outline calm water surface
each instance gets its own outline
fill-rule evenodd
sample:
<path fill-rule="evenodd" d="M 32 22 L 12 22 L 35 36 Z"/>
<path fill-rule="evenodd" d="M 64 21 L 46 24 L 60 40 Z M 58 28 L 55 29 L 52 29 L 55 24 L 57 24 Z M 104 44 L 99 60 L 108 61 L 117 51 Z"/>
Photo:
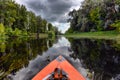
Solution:
<path fill-rule="evenodd" d="M 57 56 L 61 55 L 65 57 L 87 80 L 93 80 L 91 79 L 98 80 L 120 80 L 120 43 L 116 41 L 110 40 L 104 40 L 84 39 L 76 39 L 70 38 L 68 39 L 64 37 L 60 37 L 56 39 L 23 39 L 10 39 L 6 41 L 4 41 L 4 40 L 0 42 L 0 80 L 30 80 L 42 69 L 51 61 L 48 60 L 48 56 L 52 62 Z"/>

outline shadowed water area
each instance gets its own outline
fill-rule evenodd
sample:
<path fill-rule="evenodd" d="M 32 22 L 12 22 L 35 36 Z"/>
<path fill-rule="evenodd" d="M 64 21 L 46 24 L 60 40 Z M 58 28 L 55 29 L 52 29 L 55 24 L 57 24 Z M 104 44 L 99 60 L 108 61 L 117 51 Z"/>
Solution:
<path fill-rule="evenodd" d="M 107 40 L 87 39 L 79 39 L 71 38 L 59 37 L 55 39 L 50 39 L 46 38 L 42 39 L 11 39 L 4 41 L 4 40 L 0 42 L 0 80 L 30 80 L 41 70 L 48 64 L 53 60 L 60 55 L 61 55 L 67 59 L 86 79 L 87 80 L 92 80 L 90 79 L 97 80 L 119 80 L 120 74 L 120 43 L 117 41 L 111 40 Z"/>

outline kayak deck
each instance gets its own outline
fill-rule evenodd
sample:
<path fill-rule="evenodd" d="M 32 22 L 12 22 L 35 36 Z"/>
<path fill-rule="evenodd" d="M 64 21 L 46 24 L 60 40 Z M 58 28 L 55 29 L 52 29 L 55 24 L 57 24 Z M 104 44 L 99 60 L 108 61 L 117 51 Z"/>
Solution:
<path fill-rule="evenodd" d="M 69 80 L 85 80 L 85 78 L 71 65 L 64 57 L 60 56 L 58 57 L 54 60 L 51 62 L 37 74 L 32 80 L 46 80 L 47 75 L 48 76 L 53 72 L 55 72 L 53 71 L 57 68 L 61 68 L 64 72 L 66 72 L 69 78 Z"/>

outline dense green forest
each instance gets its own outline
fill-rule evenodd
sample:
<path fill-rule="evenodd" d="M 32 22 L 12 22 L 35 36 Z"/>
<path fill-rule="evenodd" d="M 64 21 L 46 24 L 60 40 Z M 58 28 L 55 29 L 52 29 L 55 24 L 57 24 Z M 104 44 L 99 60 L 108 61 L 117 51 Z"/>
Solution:
<path fill-rule="evenodd" d="M 73 11 L 69 12 L 70 19 L 69 17 L 68 22 L 70 22 L 70 27 L 68 31 L 65 33 L 74 33 L 72 32 L 76 33 L 80 32 L 101 31 L 105 31 L 114 30 L 119 32 L 120 30 L 120 0 L 84 0 L 82 3 L 80 8 L 78 9 L 80 10 L 76 10 L 74 9 Z"/>
<path fill-rule="evenodd" d="M 26 7 L 24 5 L 20 5 L 16 3 L 14 2 L 16 1 L 10 0 L 0 0 L 0 37 L 11 36 L 18 36 L 22 35 L 23 36 L 27 36 L 28 34 L 35 33 L 39 34 L 40 33 L 55 34 L 59 33 L 58 32 L 58 29 L 50 23 L 45 20 L 46 19 L 41 18 L 41 16 L 36 16 L 33 12 L 29 11 L 27 11 Z"/>

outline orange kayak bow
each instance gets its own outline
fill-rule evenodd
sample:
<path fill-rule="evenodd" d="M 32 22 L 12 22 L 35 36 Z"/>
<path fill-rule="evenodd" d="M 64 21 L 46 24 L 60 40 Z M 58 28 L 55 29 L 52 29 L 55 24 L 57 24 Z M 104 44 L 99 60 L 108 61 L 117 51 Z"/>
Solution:
<path fill-rule="evenodd" d="M 51 62 L 37 74 L 32 80 L 85 80 L 85 79 L 71 64 L 62 56 L 57 57 L 55 60 L 54 60 Z"/>

